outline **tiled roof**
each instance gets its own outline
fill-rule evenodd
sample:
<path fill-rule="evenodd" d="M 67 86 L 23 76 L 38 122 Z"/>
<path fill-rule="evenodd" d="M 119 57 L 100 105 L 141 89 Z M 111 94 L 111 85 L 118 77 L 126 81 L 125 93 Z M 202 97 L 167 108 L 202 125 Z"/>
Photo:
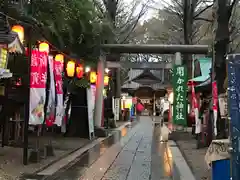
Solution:
<path fill-rule="evenodd" d="M 141 74 L 131 80 L 131 81 L 136 82 L 140 84 L 146 84 L 144 85 L 155 84 L 161 82 L 160 77 L 159 78 L 153 74 L 150 70 L 145 69 Z"/>
<path fill-rule="evenodd" d="M 24 51 L 24 48 L 21 42 L 20 41 L 17 33 L 11 31 L 8 24 L 6 17 L 2 14 L 0 14 L 0 44 L 5 44 L 9 46 L 9 48 L 10 52 L 15 51 L 21 53 L 25 52 Z"/>
<path fill-rule="evenodd" d="M 140 75 L 145 70 L 130 69 L 130 70 L 128 74 L 128 80 L 123 84 L 122 88 L 131 89 L 136 89 L 142 86 L 144 86 L 140 84 L 135 82 L 130 81 Z M 161 83 L 163 82 L 159 83 L 152 84 L 149 86 L 155 90 L 159 89 L 163 89 L 170 86 L 170 84 L 168 83 Z M 151 70 L 149 71 L 159 79 L 161 80 L 162 76 L 162 71 L 160 70 Z"/>

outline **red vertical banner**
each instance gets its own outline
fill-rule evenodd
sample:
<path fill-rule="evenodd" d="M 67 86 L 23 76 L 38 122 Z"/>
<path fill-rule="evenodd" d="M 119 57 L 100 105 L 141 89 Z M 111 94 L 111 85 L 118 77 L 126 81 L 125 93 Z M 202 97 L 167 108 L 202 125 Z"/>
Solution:
<path fill-rule="evenodd" d="M 38 125 L 44 123 L 44 108 L 46 96 L 46 90 L 47 70 L 47 62 L 48 56 L 46 52 L 40 52 L 37 50 L 32 50 L 31 66 L 30 77 L 30 105 L 29 110 L 30 115 L 29 124 L 36 125 Z"/>
<path fill-rule="evenodd" d="M 214 135 L 217 136 L 217 122 L 218 106 L 218 94 L 217 87 L 217 83 L 218 82 L 214 81 L 212 83 L 212 92 L 213 104 L 212 109 L 213 107 L 214 122 Z"/>
<path fill-rule="evenodd" d="M 56 112 L 55 124 L 61 127 L 62 123 L 66 123 L 67 122 L 63 121 L 64 112 L 63 99 L 63 81 L 62 77 L 63 69 L 63 62 L 54 60 L 54 74 L 56 90 L 57 101 Z"/>
<path fill-rule="evenodd" d="M 196 93 L 195 92 L 195 88 L 193 82 L 192 83 L 191 87 L 192 89 L 192 109 L 194 114 L 195 120 L 195 134 L 199 134 L 201 131 L 201 119 L 199 117 L 199 105 L 197 101 Z"/>
<path fill-rule="evenodd" d="M 215 80 L 212 84 L 212 90 L 213 104 L 213 110 L 217 110 L 218 108 L 217 109 L 218 105 L 218 99 L 217 84 Z"/>

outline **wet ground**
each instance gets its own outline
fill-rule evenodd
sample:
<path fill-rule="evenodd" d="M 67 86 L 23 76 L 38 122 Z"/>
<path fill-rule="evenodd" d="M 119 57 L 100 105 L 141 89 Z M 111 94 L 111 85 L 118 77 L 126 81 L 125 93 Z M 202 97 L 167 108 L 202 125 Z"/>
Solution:
<path fill-rule="evenodd" d="M 43 171 L 31 176 L 26 176 L 23 179 L 67 180 L 180 180 L 179 170 L 173 162 L 173 156 L 168 144 L 160 142 L 160 126 L 155 126 L 151 117 L 141 117 L 140 121 L 136 126 L 122 129 L 121 133 L 113 133 L 114 135 L 97 144 L 69 163 L 67 167 L 62 168 L 56 172 L 51 173 L 49 174 L 50 171 Z"/>

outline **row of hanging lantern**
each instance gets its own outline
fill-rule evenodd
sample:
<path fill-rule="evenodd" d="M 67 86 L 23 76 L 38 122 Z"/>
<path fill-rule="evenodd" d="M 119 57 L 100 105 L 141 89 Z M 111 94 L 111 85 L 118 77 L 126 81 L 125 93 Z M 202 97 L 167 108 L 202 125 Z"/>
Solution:
<path fill-rule="evenodd" d="M 67 62 L 66 67 L 66 73 L 67 77 L 71 78 L 75 77 L 75 74 L 78 79 L 84 78 L 83 77 L 85 72 L 84 69 L 83 65 L 75 62 L 76 61 L 71 60 Z"/>
<path fill-rule="evenodd" d="M 89 79 L 91 84 L 96 84 L 97 80 L 97 74 L 95 71 L 91 71 L 90 67 L 87 67 L 84 69 L 83 65 L 75 62 L 74 60 L 69 60 L 66 64 L 66 73 L 67 77 L 72 78 L 76 76 L 79 79 L 83 78 L 83 77 L 85 73 L 89 73 Z M 12 27 L 12 31 L 18 34 L 19 39 L 23 44 L 24 40 L 24 28 L 20 25 L 15 25 Z M 41 52 L 45 52 L 49 53 L 50 50 L 49 45 L 49 44 L 45 42 L 41 42 L 38 47 L 39 51 Z M 107 86 L 109 82 L 109 77 L 108 75 L 109 69 L 105 69 L 104 81 L 104 85 Z M 64 57 L 62 54 L 58 54 L 55 56 L 55 60 L 64 63 Z"/>
<path fill-rule="evenodd" d="M 89 77 L 90 83 L 92 84 L 96 84 L 97 80 L 97 73 L 95 71 L 91 71 Z M 107 67 L 105 70 L 104 80 L 104 84 L 106 87 L 109 83 L 109 78 L 108 74 L 109 70 Z"/>

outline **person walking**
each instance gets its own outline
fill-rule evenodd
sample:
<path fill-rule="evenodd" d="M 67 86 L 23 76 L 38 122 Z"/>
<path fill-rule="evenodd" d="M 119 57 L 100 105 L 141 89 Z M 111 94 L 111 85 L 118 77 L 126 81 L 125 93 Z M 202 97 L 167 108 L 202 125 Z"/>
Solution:
<path fill-rule="evenodd" d="M 143 110 L 144 110 L 144 106 L 139 98 L 137 100 L 136 109 L 137 121 L 141 120 L 140 119 L 140 116 Z"/>

